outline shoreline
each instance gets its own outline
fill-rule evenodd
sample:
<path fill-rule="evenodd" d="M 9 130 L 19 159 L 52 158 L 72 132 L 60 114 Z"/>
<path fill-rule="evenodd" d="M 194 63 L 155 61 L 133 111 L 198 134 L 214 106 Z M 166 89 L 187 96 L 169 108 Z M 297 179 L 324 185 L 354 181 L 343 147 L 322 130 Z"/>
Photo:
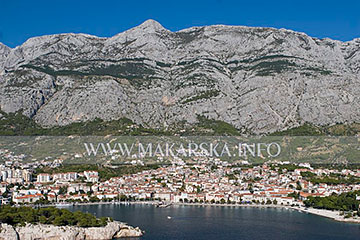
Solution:
<path fill-rule="evenodd" d="M 100 227 L 90 227 L 68 226 L 58 226 L 51 224 L 43 224 L 39 223 L 33 224 L 28 223 L 24 226 L 20 225 L 12 225 L 5 223 L 0 223 L 0 240 L 45 239 L 54 239 L 71 240 L 75 239 L 90 240 L 108 240 L 122 238 L 140 237 L 143 236 L 144 231 L 137 227 L 134 227 L 122 222 L 118 221 L 114 221 L 112 222 L 108 222 L 107 225 Z"/>
<path fill-rule="evenodd" d="M 336 221 L 339 222 L 351 223 L 360 224 L 360 218 L 346 218 L 345 219 L 343 215 L 340 215 L 340 211 L 334 211 L 323 209 L 308 208 L 296 206 L 276 205 L 271 204 L 267 205 L 257 204 L 204 204 L 182 203 L 178 204 L 176 203 L 173 205 L 178 205 L 193 206 L 191 205 L 200 206 L 215 206 L 236 207 L 245 207 L 266 208 L 276 208 L 289 209 L 297 211 L 303 213 L 311 214 L 319 216 L 328 218 Z"/>
<path fill-rule="evenodd" d="M 334 220 L 338 222 L 352 223 L 356 224 L 360 224 L 360 218 L 352 218 L 354 217 L 348 218 L 344 218 L 344 216 L 342 215 L 340 215 L 340 211 L 334 211 L 323 209 L 308 208 L 300 207 L 291 207 L 291 208 L 300 212 L 305 213 L 311 214 L 327 218 Z"/>
<path fill-rule="evenodd" d="M 342 215 L 340 215 L 340 211 L 334 211 L 323 209 L 308 208 L 296 206 L 278 205 L 268 204 L 270 205 L 264 204 L 265 205 L 259 204 L 230 204 L 224 203 L 226 204 L 206 203 L 171 203 L 171 205 L 178 206 L 199 206 L 222 207 L 244 207 L 267 208 L 276 208 L 289 209 L 297 211 L 302 213 L 311 214 L 319 216 L 324 217 L 340 222 L 360 224 L 360 218 L 346 218 Z M 134 205 L 132 204 L 141 205 L 155 205 L 159 204 L 159 201 L 135 201 L 133 202 L 104 202 L 82 203 L 69 204 L 59 205 L 42 205 L 41 207 L 51 206 L 60 207 L 75 206 L 98 205 L 116 204 L 123 205 Z"/>

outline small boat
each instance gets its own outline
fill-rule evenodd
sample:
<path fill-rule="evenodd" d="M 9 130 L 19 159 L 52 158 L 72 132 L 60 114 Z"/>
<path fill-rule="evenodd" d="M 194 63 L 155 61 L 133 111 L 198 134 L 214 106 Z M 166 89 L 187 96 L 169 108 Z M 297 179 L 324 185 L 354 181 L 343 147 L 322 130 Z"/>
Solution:
<path fill-rule="evenodd" d="M 172 205 L 172 203 L 167 203 L 169 204 L 163 203 L 159 203 L 155 206 L 158 208 L 166 208 Z"/>
<path fill-rule="evenodd" d="M 171 216 L 167 216 L 168 219 L 171 219 Z"/>

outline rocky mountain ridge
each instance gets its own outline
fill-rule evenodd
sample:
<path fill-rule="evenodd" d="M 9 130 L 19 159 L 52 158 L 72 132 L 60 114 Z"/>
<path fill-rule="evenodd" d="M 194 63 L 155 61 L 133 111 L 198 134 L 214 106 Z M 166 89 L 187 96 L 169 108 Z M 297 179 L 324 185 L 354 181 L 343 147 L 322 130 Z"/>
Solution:
<path fill-rule="evenodd" d="M 127 118 L 138 124 L 153 128 L 165 129 L 177 127 L 181 122 L 190 125 L 198 122 L 198 115 L 228 123 L 241 130 L 257 134 L 273 132 L 299 126 L 306 122 L 316 125 L 327 125 L 360 121 L 359 93 L 360 83 L 360 39 L 344 42 L 327 39 L 319 39 L 310 37 L 305 34 L 283 29 L 217 25 L 201 27 L 194 27 L 175 32 L 169 31 L 153 20 L 149 20 L 138 26 L 109 38 L 102 38 L 85 34 L 58 34 L 31 38 L 13 50 L 0 43 L 0 110 L 4 113 L 19 112 L 31 118 L 44 127 L 62 126 L 75 122 L 83 122 L 99 118 L 107 121 L 122 118 Z"/>

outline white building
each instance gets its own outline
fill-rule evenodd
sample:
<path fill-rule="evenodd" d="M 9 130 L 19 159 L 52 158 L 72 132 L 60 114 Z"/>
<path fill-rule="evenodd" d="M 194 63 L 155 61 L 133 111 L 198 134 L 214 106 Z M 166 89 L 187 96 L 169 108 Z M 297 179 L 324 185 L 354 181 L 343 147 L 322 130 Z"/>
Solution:
<path fill-rule="evenodd" d="M 51 182 L 51 176 L 50 174 L 42 173 L 38 175 L 37 178 L 37 182 L 42 183 L 46 183 Z"/>

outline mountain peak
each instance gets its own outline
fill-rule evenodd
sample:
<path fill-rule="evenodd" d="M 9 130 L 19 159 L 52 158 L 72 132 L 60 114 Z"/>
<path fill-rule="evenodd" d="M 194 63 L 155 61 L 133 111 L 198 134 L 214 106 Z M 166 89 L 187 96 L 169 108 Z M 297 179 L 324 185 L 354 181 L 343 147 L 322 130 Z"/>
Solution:
<path fill-rule="evenodd" d="M 0 42 L 0 57 L 5 56 L 7 56 L 11 50 L 11 48 Z"/>
<path fill-rule="evenodd" d="M 9 48 L 9 49 L 11 48 L 6 45 L 0 42 L 0 47 L 3 48 Z"/>
<path fill-rule="evenodd" d="M 149 30 L 152 31 L 166 30 L 160 23 L 152 19 L 149 19 L 147 20 L 138 26 L 137 28 L 141 28 L 141 29 L 149 31 Z"/>

